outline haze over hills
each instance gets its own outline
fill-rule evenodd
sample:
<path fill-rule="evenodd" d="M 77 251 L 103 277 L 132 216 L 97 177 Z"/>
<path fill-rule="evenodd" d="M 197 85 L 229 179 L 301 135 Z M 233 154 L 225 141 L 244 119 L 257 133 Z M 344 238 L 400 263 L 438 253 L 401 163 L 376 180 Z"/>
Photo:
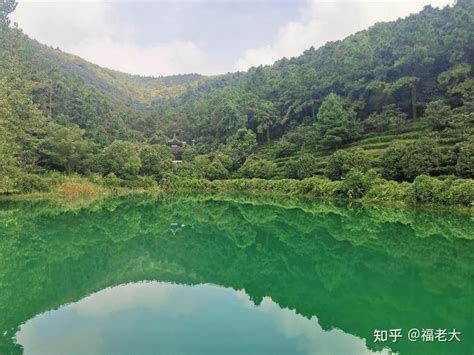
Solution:
<path fill-rule="evenodd" d="M 278 60 L 274 65 L 252 68 L 248 71 L 209 77 L 193 74 L 153 78 L 135 76 L 99 67 L 80 58 L 43 45 L 4 23 L 0 31 L 0 96 L 2 120 L 0 127 L 6 139 L 3 152 L 15 152 L 4 160 L 21 171 L 30 172 L 53 170 L 83 173 L 97 170 L 108 174 L 113 170 L 100 168 L 93 158 L 114 141 L 124 141 L 140 147 L 152 144 L 163 144 L 174 134 L 188 142 L 195 141 L 197 145 L 184 155 L 190 164 L 212 165 L 221 177 L 235 175 L 249 157 L 271 161 L 273 176 L 300 177 L 324 174 L 328 158 L 336 150 L 361 147 L 372 161 L 371 165 L 380 169 L 379 159 L 394 140 L 410 144 L 421 137 L 430 136 L 439 157 L 423 172 L 435 175 L 455 174 L 461 144 L 468 144 L 472 139 L 474 4 L 469 0 L 458 0 L 456 5 L 438 9 L 427 6 L 418 14 L 389 23 L 380 23 L 338 42 L 330 42 L 318 49 L 310 48 L 296 58 Z M 301 156 L 311 157 L 311 170 L 303 173 L 293 166 Z M 68 137 L 63 147 L 56 147 L 52 142 L 59 137 Z M 419 173 L 391 176 L 398 180 L 411 179 Z M 207 169 L 194 166 L 189 169 L 200 174 Z M 226 156 L 220 159 L 214 158 L 217 153 Z M 202 173 L 210 179 L 212 174 Z"/>

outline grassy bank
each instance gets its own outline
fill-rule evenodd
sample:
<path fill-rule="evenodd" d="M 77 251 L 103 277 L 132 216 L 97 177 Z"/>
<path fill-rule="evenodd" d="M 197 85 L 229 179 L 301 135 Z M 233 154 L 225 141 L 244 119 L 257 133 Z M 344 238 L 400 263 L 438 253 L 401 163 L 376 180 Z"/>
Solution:
<path fill-rule="evenodd" d="M 354 201 L 397 205 L 429 205 L 446 208 L 473 210 L 474 204 L 474 180 L 449 177 L 442 179 L 421 175 L 411 183 L 390 181 L 368 174 L 352 174 L 343 180 L 334 181 L 321 177 L 306 178 L 301 180 L 291 179 L 244 179 L 208 180 L 200 178 L 187 178 L 169 177 L 158 183 L 151 177 L 136 177 L 131 180 L 124 180 L 111 175 L 104 177 L 97 175 L 83 177 L 76 175 L 49 174 L 42 176 L 30 176 L 24 180 L 18 191 L 5 195 L 1 195 L 3 199 L 27 200 L 42 199 L 63 204 L 82 206 L 100 200 L 115 196 L 183 192 L 234 193 L 254 195 L 303 196 L 317 199 Z"/>
<path fill-rule="evenodd" d="M 125 181 L 112 176 L 105 177 L 94 175 L 87 177 L 83 177 L 76 175 L 69 176 L 55 173 L 50 173 L 41 176 L 31 175 L 22 181 L 23 185 L 20 185 L 17 191 L 7 194 L 0 194 L 0 199 L 7 200 L 27 201 L 38 200 L 46 200 L 50 202 L 71 207 L 79 207 L 91 205 L 92 203 L 112 197 L 143 194 L 154 194 L 162 192 L 162 190 L 153 179 L 142 177 L 137 178 L 132 181 Z"/>
<path fill-rule="evenodd" d="M 332 181 L 328 179 L 316 177 L 301 180 L 287 179 L 274 180 L 254 179 L 209 180 L 199 179 L 177 179 L 164 181 L 161 186 L 165 191 L 184 192 L 230 192 L 246 194 L 255 194 L 285 196 L 303 196 L 321 199 L 334 199 L 388 204 L 413 205 L 430 205 L 449 208 L 472 209 L 474 205 L 474 181 L 470 179 L 447 178 L 442 180 L 423 175 L 416 178 L 413 183 L 389 181 L 379 178 L 361 174 L 339 181 Z"/>

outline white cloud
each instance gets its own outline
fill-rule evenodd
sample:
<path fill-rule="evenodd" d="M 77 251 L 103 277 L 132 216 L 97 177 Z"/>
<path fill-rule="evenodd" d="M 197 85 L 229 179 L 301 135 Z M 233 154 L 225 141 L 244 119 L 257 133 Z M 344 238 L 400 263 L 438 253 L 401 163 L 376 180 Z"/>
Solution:
<path fill-rule="evenodd" d="M 80 56 L 99 65 L 134 74 L 149 75 L 163 75 L 194 72 L 205 74 L 214 74 L 223 68 L 234 70 L 245 70 L 252 66 L 263 64 L 270 64 L 283 57 L 297 56 L 310 47 L 318 47 L 329 41 L 341 39 L 356 31 L 364 29 L 377 22 L 392 20 L 419 11 L 428 0 L 308 0 L 299 12 L 299 19 L 282 25 L 268 44 L 242 51 L 240 57 L 235 60 L 228 58 L 226 63 L 217 63 L 218 59 L 211 57 L 192 41 L 186 38 L 172 38 L 158 42 L 149 39 L 145 45 L 140 40 L 135 26 L 140 26 L 140 20 L 128 21 L 116 16 L 116 2 L 124 2 L 132 0 L 22 0 L 12 17 L 27 34 L 41 42 Z M 432 6 L 443 6 L 455 0 L 431 0 Z M 182 2 L 203 1 L 202 6 L 213 6 L 214 0 L 178 0 Z M 208 22 L 213 19 L 201 19 Z"/>
<path fill-rule="evenodd" d="M 160 43 L 144 47 L 137 46 L 133 42 L 121 41 L 115 41 L 110 38 L 94 38 L 82 41 L 76 45 L 69 47 L 69 51 L 99 65 L 134 74 L 147 75 L 167 75 L 181 73 L 199 72 L 206 62 L 206 56 L 192 41 L 186 41 L 176 40 L 164 43 Z"/>
<path fill-rule="evenodd" d="M 270 64 L 283 57 L 295 57 L 311 46 L 317 48 L 329 41 L 340 40 L 353 33 L 369 27 L 377 22 L 394 20 L 419 11 L 427 4 L 427 0 L 326 0 L 308 0 L 306 4 L 300 11 L 300 20 L 287 23 L 279 29 L 272 44 L 257 48 L 246 49 L 237 61 L 234 70 L 246 70 L 251 67 L 263 64 Z M 453 3 L 453 0 L 435 0 L 430 2 L 434 6 L 442 6 Z"/>
<path fill-rule="evenodd" d="M 199 72 L 206 71 L 207 60 L 204 52 L 195 44 L 191 41 L 178 39 L 144 45 L 137 45 L 135 32 L 133 27 L 115 19 L 113 9 L 113 2 L 97 1 L 89 1 L 73 2 L 68 0 L 43 2 L 32 0 L 21 2 L 12 17 L 28 35 L 43 43 L 57 47 L 69 53 L 75 54 L 87 60 L 102 66 L 134 74 L 147 75 L 166 75 L 180 73 Z"/>
<path fill-rule="evenodd" d="M 113 19 L 111 4 L 100 1 L 90 2 L 81 2 L 73 3 L 66 1 L 51 1 L 45 2 L 28 0 L 30 1 L 21 1 L 12 16 L 13 20 L 18 22 L 21 28 L 30 36 L 40 41 L 50 45 L 56 45 L 61 47 L 73 45 L 79 41 L 85 39 L 97 37 L 112 37 L 116 38 L 121 37 L 129 38 L 131 34 L 131 30 L 123 27 Z"/>
<path fill-rule="evenodd" d="M 374 352 L 368 349 L 364 340 L 352 334 L 346 333 L 339 329 L 323 330 L 316 316 L 314 316 L 309 319 L 298 314 L 293 310 L 286 308 L 282 308 L 269 297 L 264 297 L 260 305 L 255 309 L 259 312 L 269 313 L 273 318 L 277 326 L 284 337 L 297 340 L 297 344 L 305 353 L 312 354 L 368 354 L 387 354 L 390 352 L 386 349 L 379 352 Z"/>

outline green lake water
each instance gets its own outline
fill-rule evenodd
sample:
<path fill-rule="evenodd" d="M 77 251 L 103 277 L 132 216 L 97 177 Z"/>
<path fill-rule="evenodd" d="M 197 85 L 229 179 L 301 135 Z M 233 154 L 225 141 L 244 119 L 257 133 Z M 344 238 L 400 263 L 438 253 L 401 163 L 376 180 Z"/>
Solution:
<path fill-rule="evenodd" d="M 45 203 L 0 202 L 0 354 L 363 354 L 396 352 L 402 354 L 474 354 L 474 220 L 468 215 L 312 202 L 303 200 L 226 196 L 172 196 L 107 199 L 86 208 L 66 208 Z M 431 329 L 459 332 L 459 339 L 444 342 L 427 338 L 407 339 L 411 328 L 428 334 Z M 375 341 L 374 330 L 401 329 L 401 338 Z"/>

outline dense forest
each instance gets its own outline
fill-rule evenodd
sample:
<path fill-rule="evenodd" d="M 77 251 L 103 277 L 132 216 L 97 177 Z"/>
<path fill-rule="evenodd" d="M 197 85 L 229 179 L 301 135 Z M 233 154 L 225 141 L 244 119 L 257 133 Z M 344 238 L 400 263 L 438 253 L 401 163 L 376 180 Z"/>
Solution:
<path fill-rule="evenodd" d="M 340 41 L 330 42 L 318 49 L 310 48 L 297 58 L 284 58 L 269 66 L 262 66 L 241 72 L 209 77 L 193 74 L 154 78 L 134 76 L 99 67 L 80 58 L 43 45 L 25 35 L 9 18 L 16 6 L 16 0 L 1 0 L 0 5 L 0 173 L 0 194 L 47 190 L 63 176 L 77 174 L 108 185 L 147 185 L 184 179 L 220 180 L 233 178 L 302 179 L 317 177 L 349 184 L 340 191 L 349 197 L 360 197 L 370 190 L 372 181 L 384 181 L 385 186 L 414 181 L 427 190 L 442 183 L 447 192 L 452 185 L 462 203 L 469 206 L 474 194 L 474 81 L 472 68 L 474 61 L 474 3 L 470 0 L 458 0 L 455 5 L 439 9 L 427 6 L 419 13 L 390 23 L 380 23 Z M 182 163 L 173 163 L 173 156 L 167 142 L 174 135 L 187 143 L 182 149 Z"/>

